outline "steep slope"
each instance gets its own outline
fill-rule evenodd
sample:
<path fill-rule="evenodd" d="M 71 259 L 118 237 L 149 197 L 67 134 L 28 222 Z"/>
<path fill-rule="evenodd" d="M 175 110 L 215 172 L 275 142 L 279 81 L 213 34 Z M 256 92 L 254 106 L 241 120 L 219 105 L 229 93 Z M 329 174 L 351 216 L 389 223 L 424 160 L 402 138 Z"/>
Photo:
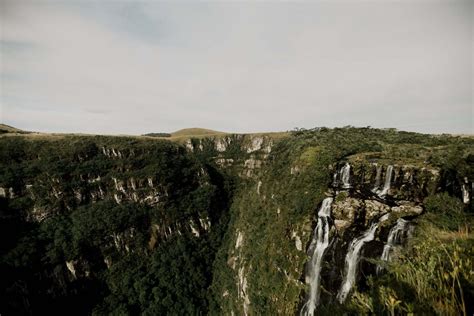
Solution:
<path fill-rule="evenodd" d="M 9 133 L 26 133 L 26 132 L 20 129 L 4 124 L 0 124 L 0 134 Z"/>
<path fill-rule="evenodd" d="M 240 175 L 243 181 L 255 175 L 263 161 L 258 158 L 265 155 L 263 145 L 271 140 L 259 137 L 257 142 L 249 136 L 233 136 L 232 160 L 217 157 L 232 139 L 228 138 L 193 140 L 199 146 L 195 153 L 174 142 L 151 139 L 93 136 L 65 136 L 48 138 L 6 137 L 0 138 L 1 271 L 9 278 L 2 278 L 2 311 L 14 313 L 91 313 L 182 313 L 197 314 L 209 310 L 209 297 L 207 289 L 211 284 L 213 260 L 227 226 L 229 205 Z M 222 160 L 226 163 L 225 173 Z"/>
<path fill-rule="evenodd" d="M 374 275 L 377 265 L 366 260 L 359 266 L 360 256 L 365 251 L 365 257 L 379 260 L 389 230 L 399 218 L 413 219 L 424 212 L 424 198 L 445 190 L 456 196 L 455 200 L 459 200 L 462 195 L 462 185 L 471 192 L 472 182 L 473 173 L 472 162 L 472 141 L 447 137 L 435 137 L 409 133 L 363 129 L 323 129 L 297 133 L 274 146 L 267 166 L 260 177 L 249 189 L 237 194 L 232 205 L 231 222 L 216 262 L 213 289 L 223 313 L 248 314 L 277 314 L 281 315 L 298 314 L 303 306 L 310 281 L 305 279 L 304 266 L 312 252 L 311 235 L 318 222 L 317 217 L 319 206 L 328 195 L 334 198 L 331 217 L 330 245 L 323 258 L 321 274 L 322 283 L 320 313 L 342 312 L 352 304 L 353 286 L 361 286 L 361 291 L 368 280 L 367 276 Z M 349 283 L 341 300 L 336 299 L 346 275 L 345 258 L 352 242 L 379 221 L 381 221 L 351 257 L 351 274 L 358 284 Z M 377 174 L 375 163 L 383 167 L 385 174 L 379 174 L 383 180 L 389 165 L 396 166 L 390 188 L 383 194 L 384 182 L 374 190 Z M 384 214 L 390 214 L 389 218 L 381 220 Z M 473 207 L 467 200 L 466 209 Z M 344 168 L 346 162 L 353 167 Z M 420 312 L 433 312 L 428 308 Z M 349 171 L 346 177 L 343 170 Z"/>

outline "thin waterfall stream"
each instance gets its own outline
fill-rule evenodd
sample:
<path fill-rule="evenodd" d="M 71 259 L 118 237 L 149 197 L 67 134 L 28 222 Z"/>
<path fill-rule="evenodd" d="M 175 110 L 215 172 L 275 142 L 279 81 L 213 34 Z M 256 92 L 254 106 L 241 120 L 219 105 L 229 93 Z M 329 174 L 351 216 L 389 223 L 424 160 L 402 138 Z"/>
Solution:
<path fill-rule="evenodd" d="M 393 247 L 398 244 L 401 244 L 403 236 L 408 230 L 408 221 L 403 219 L 404 218 L 399 218 L 396 223 L 391 229 L 388 236 L 387 242 L 384 246 L 382 254 L 380 260 L 386 262 L 390 261 L 390 253 Z M 383 267 L 380 265 L 378 265 L 376 271 L 378 275 L 383 271 Z"/>
<path fill-rule="evenodd" d="M 374 223 L 360 236 L 355 238 L 351 243 L 348 250 L 345 260 L 345 273 L 343 281 L 339 292 L 337 296 L 338 301 L 342 304 L 346 299 L 352 288 L 355 282 L 358 263 L 360 259 L 360 254 L 363 246 L 366 243 L 373 240 L 375 237 L 375 232 L 380 224 L 384 221 L 388 219 L 389 214 L 384 214 L 378 221 Z"/>
<path fill-rule="evenodd" d="M 310 289 L 306 301 L 301 311 L 300 315 L 305 315 L 312 316 L 319 303 L 320 294 L 321 268 L 323 256 L 329 244 L 329 231 L 330 229 L 329 220 L 333 198 L 329 197 L 324 199 L 318 213 L 318 220 L 317 225 L 313 232 L 313 236 L 308 251 L 308 255 L 310 255 L 310 259 L 306 267 L 306 283 L 309 283 Z"/>

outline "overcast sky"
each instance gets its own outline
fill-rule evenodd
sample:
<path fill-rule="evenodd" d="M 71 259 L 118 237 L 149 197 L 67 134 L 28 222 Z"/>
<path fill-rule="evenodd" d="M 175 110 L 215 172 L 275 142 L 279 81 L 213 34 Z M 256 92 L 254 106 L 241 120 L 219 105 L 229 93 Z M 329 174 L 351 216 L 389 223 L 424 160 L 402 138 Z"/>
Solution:
<path fill-rule="evenodd" d="M 233 132 L 278 131 L 302 127 L 355 125 L 360 126 L 387 127 L 426 132 L 473 133 L 473 1 L 441 0 L 362 1 L 278 2 L 223 2 L 201 3 L 196 2 L 38 1 L 0 1 L 1 53 L 0 76 L 0 122 L 28 130 L 41 131 L 122 134 L 171 131 L 187 127 L 202 127 Z"/>

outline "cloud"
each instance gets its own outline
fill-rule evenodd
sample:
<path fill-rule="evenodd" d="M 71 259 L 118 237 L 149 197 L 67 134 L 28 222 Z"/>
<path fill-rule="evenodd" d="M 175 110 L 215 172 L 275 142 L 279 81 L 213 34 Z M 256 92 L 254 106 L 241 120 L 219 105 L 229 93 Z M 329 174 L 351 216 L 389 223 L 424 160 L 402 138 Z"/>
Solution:
<path fill-rule="evenodd" d="M 83 2 L 75 3 L 1 2 L 1 121 L 31 130 L 102 133 L 141 133 L 155 131 L 170 131 L 189 126 L 199 126 L 237 132 L 290 129 L 296 127 L 356 125 L 386 127 L 432 132 L 472 132 L 472 4 L 468 2 L 399 1 L 380 4 L 372 2 L 263 3 L 225 3 Z"/>

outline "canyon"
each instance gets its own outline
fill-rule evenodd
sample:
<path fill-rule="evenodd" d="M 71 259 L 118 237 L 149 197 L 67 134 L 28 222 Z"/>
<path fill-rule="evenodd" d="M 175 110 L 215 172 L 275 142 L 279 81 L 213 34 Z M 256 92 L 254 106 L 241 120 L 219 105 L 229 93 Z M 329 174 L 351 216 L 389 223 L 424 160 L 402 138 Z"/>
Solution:
<path fill-rule="evenodd" d="M 453 303 L 445 306 L 447 312 L 471 312 L 472 267 L 471 256 L 473 238 L 471 228 L 474 169 L 474 138 L 445 135 L 428 135 L 379 129 L 346 127 L 333 129 L 319 128 L 284 133 L 183 135 L 178 138 L 64 135 L 60 136 L 4 135 L 0 137 L 0 182 L 1 246 L 2 296 L 1 312 L 20 314 L 49 312 L 76 314 L 141 314 L 310 315 L 330 313 L 404 313 L 414 304 L 424 299 L 413 284 L 409 297 L 400 292 L 396 268 L 409 266 L 419 253 L 414 252 L 417 242 L 431 242 L 428 232 L 439 231 L 449 255 L 460 255 L 465 268 L 445 281 L 460 281 L 453 295 Z M 433 313 L 428 302 L 412 308 L 421 313 Z M 450 267 L 441 262 L 436 268 L 440 274 Z M 392 307 L 390 297 L 399 302 Z"/>

